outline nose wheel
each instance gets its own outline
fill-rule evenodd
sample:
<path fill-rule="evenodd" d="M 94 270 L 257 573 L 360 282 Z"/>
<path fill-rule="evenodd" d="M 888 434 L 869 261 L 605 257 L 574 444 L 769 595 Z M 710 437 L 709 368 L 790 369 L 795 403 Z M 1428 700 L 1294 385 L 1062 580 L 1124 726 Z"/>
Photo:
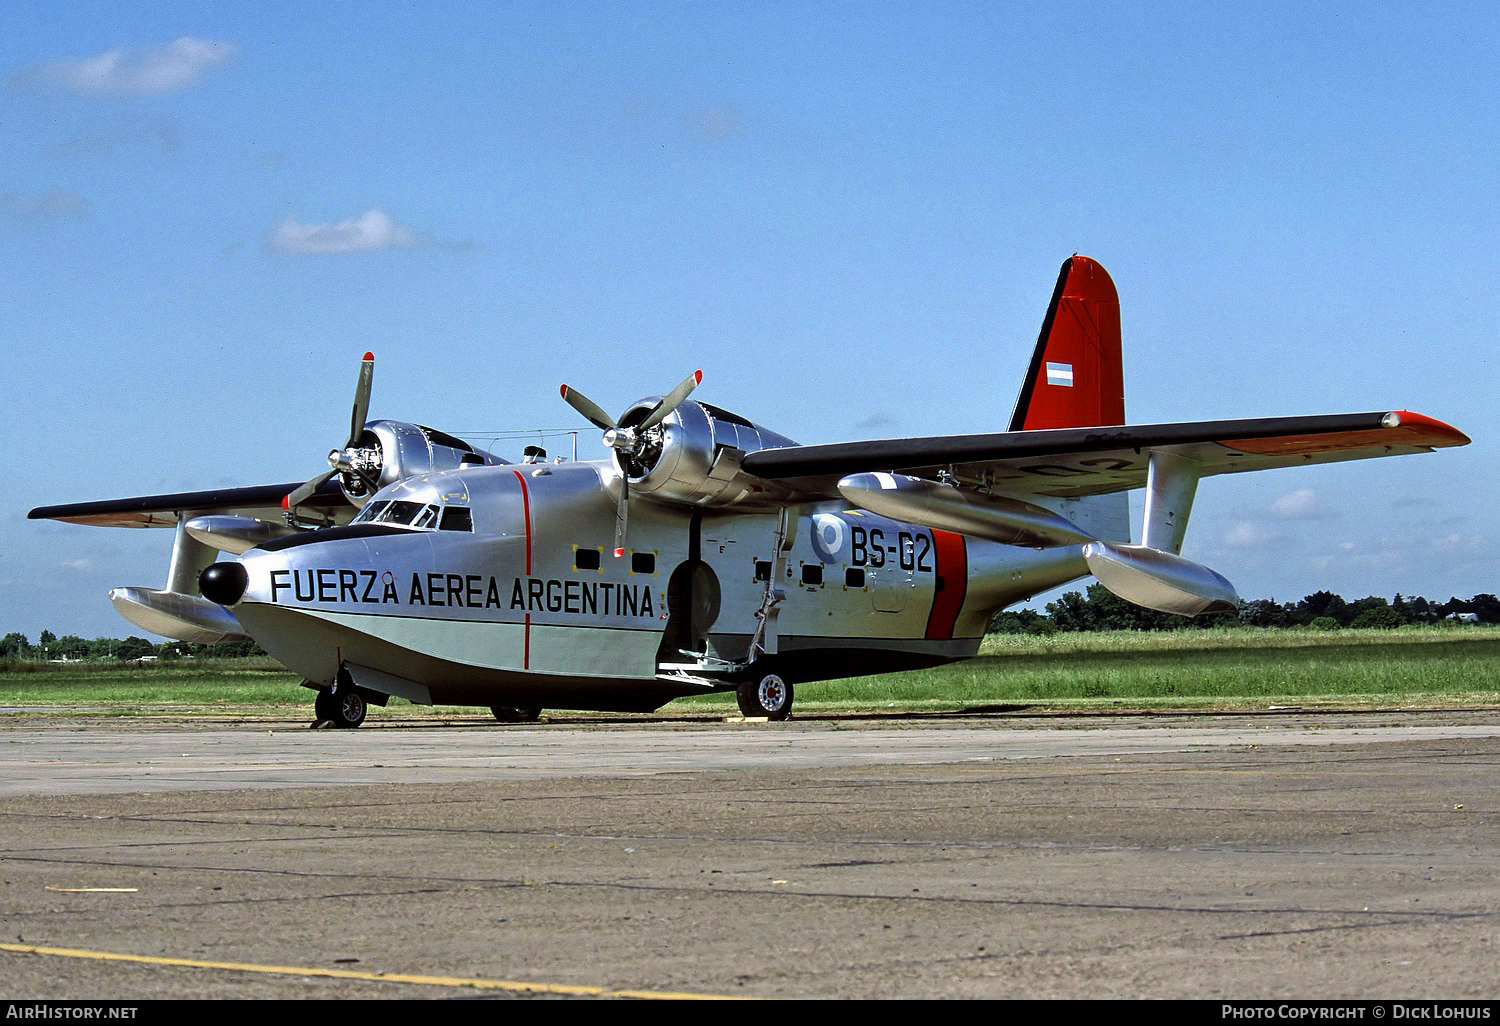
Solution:
<path fill-rule="evenodd" d="M 341 687 L 337 690 L 325 690 L 319 691 L 315 700 L 315 713 L 319 722 L 330 722 L 341 728 L 357 728 L 364 722 L 368 709 L 368 703 L 361 689 L 351 687 Z"/>
<path fill-rule="evenodd" d="M 772 721 L 783 721 L 789 717 L 793 700 L 793 688 L 791 683 L 776 673 L 766 673 L 742 682 L 737 689 L 737 701 L 742 714 L 748 718 L 765 718 Z"/>

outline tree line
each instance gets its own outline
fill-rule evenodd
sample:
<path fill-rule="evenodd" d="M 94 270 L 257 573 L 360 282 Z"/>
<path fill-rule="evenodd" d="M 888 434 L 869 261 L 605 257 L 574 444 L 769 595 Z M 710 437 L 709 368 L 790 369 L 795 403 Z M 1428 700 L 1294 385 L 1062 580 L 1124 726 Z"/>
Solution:
<path fill-rule="evenodd" d="M 1278 603 L 1273 598 L 1242 601 L 1238 611 L 1190 618 L 1148 610 L 1121 599 L 1096 583 L 1083 594 L 1072 590 L 1046 605 L 1046 614 L 1026 609 L 1001 612 L 991 622 L 991 633 L 1047 634 L 1064 631 L 1138 630 L 1145 631 L 1202 628 L 1249 627 L 1332 629 L 1391 629 L 1411 624 L 1468 623 L 1500 624 L 1500 598 L 1486 592 L 1465 600 L 1454 597 L 1440 603 L 1421 597 L 1396 594 L 1393 599 L 1371 596 L 1351 601 L 1329 591 L 1318 591 L 1296 602 Z"/>
<path fill-rule="evenodd" d="M 174 641 L 155 643 L 135 635 L 122 639 L 102 637 L 86 639 L 73 635 L 58 636 L 49 630 L 43 630 L 34 645 L 24 633 L 12 632 L 0 639 L 0 659 L 18 661 L 134 661 L 152 657 L 163 660 L 190 658 L 228 658 L 265 655 L 264 650 L 253 641 L 231 641 L 208 645 Z"/>

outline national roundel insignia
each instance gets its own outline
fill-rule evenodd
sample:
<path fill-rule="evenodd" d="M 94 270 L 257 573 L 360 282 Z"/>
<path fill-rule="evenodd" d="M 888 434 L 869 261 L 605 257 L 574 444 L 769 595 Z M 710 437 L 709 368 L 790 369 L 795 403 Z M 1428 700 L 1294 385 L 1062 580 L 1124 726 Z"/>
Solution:
<path fill-rule="evenodd" d="M 848 531 L 845 523 L 838 515 L 826 514 L 813 514 L 812 521 L 813 525 L 812 540 L 815 553 L 823 563 L 837 563 L 846 545 Z"/>

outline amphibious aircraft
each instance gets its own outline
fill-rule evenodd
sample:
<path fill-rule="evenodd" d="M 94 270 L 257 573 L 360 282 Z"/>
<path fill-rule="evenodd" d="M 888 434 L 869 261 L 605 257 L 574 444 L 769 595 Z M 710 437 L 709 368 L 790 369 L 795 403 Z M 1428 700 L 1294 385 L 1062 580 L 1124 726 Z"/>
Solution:
<path fill-rule="evenodd" d="M 431 427 L 367 417 L 373 374 L 371 354 L 361 364 L 348 440 L 328 454 L 330 469 L 306 482 L 41 507 L 29 517 L 117 527 L 171 527 L 176 533 L 165 589 L 118 588 L 110 596 L 124 617 L 151 632 L 191 642 L 250 636 L 316 690 L 317 719 L 352 728 L 392 695 L 414 702 L 486 706 L 500 719 L 535 719 L 544 708 L 649 711 L 678 696 L 733 689 L 745 716 L 784 719 L 801 682 L 921 667 L 973 656 L 995 611 L 1088 574 L 1133 604 L 1189 616 L 1237 608 L 1236 590 L 1223 576 L 1180 555 L 1199 480 L 1214 475 L 1432 451 L 1469 442 L 1462 432 L 1406 411 L 1126 426 L 1119 307 L 1115 286 L 1099 263 L 1077 255 L 1064 262 L 1006 432 L 804 445 L 716 406 L 689 398 L 703 378 L 697 371 L 663 397 L 644 398 L 616 419 L 574 388 L 562 385 L 561 398 L 603 433 L 608 460 L 550 461 L 536 449 L 515 464 Z M 1143 537 L 1130 544 L 1126 492 L 1144 488 Z"/>

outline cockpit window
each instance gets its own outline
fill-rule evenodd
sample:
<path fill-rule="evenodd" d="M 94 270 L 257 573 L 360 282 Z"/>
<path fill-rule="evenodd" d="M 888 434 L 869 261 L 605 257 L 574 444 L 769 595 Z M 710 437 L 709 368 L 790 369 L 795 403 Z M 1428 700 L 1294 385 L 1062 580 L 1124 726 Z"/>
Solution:
<path fill-rule="evenodd" d="M 351 522 L 356 524 L 369 523 L 392 524 L 426 530 L 462 531 L 469 532 L 473 530 L 471 511 L 468 506 L 440 506 L 434 503 L 424 504 L 406 500 L 383 500 L 367 504 Z"/>
<path fill-rule="evenodd" d="M 443 511 L 440 529 L 446 531 L 473 531 L 471 511 L 468 507 L 454 506 L 446 506 Z"/>
<path fill-rule="evenodd" d="M 353 518 L 352 523 L 367 523 L 374 522 L 390 503 L 387 501 L 369 503 L 361 509 L 357 516 Z"/>
<path fill-rule="evenodd" d="M 403 525 L 410 525 L 422 509 L 422 504 L 404 500 L 393 500 L 389 505 L 373 522 L 380 523 L 391 523 Z"/>

